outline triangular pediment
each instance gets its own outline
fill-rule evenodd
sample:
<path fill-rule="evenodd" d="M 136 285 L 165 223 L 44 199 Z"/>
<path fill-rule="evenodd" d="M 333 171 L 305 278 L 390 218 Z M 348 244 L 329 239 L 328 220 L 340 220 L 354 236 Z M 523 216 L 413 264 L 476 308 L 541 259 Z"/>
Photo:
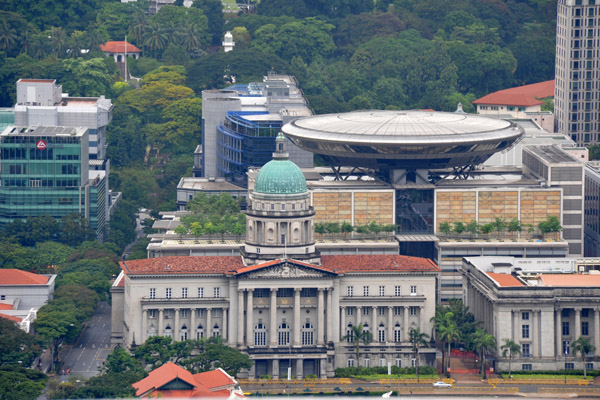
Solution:
<path fill-rule="evenodd" d="M 319 266 L 293 261 L 295 260 L 280 260 L 273 262 L 269 262 L 241 269 L 237 272 L 241 279 L 284 279 L 307 278 L 328 278 L 336 274 Z"/>

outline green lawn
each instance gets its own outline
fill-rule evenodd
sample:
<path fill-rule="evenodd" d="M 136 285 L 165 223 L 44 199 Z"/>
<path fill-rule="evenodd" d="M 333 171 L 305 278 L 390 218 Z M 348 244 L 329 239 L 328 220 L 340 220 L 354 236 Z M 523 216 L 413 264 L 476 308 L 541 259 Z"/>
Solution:
<path fill-rule="evenodd" d="M 374 374 L 370 375 L 360 375 L 354 376 L 351 378 L 361 379 L 370 381 L 384 379 L 389 379 L 390 376 L 386 374 Z M 392 379 L 415 379 L 417 378 L 415 374 L 402 374 L 400 375 L 391 375 L 391 380 Z M 421 379 L 439 379 L 439 376 L 436 374 L 432 374 L 424 375 L 420 374 L 419 377 Z"/>
<path fill-rule="evenodd" d="M 565 379 L 565 374 L 513 374 L 512 379 L 528 380 L 541 379 Z M 567 375 L 567 379 L 584 379 L 583 375 Z M 503 379 L 508 379 L 508 373 L 504 373 L 501 375 Z M 588 377 L 589 380 L 593 379 L 593 377 Z"/>

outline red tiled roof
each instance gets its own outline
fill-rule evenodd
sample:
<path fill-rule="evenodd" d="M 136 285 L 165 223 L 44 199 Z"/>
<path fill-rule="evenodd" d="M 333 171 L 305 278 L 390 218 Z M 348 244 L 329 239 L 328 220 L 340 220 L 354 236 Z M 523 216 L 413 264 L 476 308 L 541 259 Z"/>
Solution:
<path fill-rule="evenodd" d="M 432 260 L 424 258 L 404 256 L 402 255 L 325 255 L 321 257 L 322 267 L 333 272 L 347 272 L 370 271 L 387 271 L 391 272 L 396 271 L 406 272 L 413 271 L 440 271 L 440 269 Z"/>
<path fill-rule="evenodd" d="M 555 81 L 553 80 L 543 82 L 507 89 L 501 90 L 487 95 L 472 102 L 475 104 L 509 105 L 518 106 L 530 106 L 544 104 L 539 99 L 554 97 Z"/>
<path fill-rule="evenodd" d="M 189 399 L 203 397 L 217 398 L 224 397 L 229 397 L 230 391 L 224 388 L 225 387 L 236 383 L 226 372 L 221 369 L 205 372 L 193 375 L 185 369 L 171 362 L 169 362 L 154 370 L 145 378 L 133 384 L 133 386 L 136 390 L 136 396 L 142 396 L 150 398 L 156 398 L 158 393 L 160 398 L 168 398 Z M 191 385 L 194 389 L 180 390 L 161 390 L 160 388 L 167 384 L 175 379 L 179 379 Z"/>
<path fill-rule="evenodd" d="M 15 307 L 12 304 L 0 303 L 0 310 L 11 310 Z"/>
<path fill-rule="evenodd" d="M 600 275 L 590 274 L 580 275 L 582 274 L 540 274 L 537 280 L 541 282 L 540 286 L 554 286 L 558 287 L 565 286 L 588 287 L 596 287 L 600 286 Z"/>
<path fill-rule="evenodd" d="M 0 313 L 0 317 L 3 318 L 10 320 L 14 322 L 18 323 L 22 322 L 22 318 L 13 316 L 12 315 L 8 315 L 6 314 Z"/>
<path fill-rule="evenodd" d="M 510 287 L 523 286 L 525 285 L 513 276 L 508 274 L 496 273 L 488 272 L 487 275 L 491 278 L 501 287 Z"/>
<path fill-rule="evenodd" d="M 47 284 L 50 278 L 47 276 L 40 275 L 29 272 L 16 269 L 0 269 L 0 285 L 40 285 Z"/>
<path fill-rule="evenodd" d="M 103 52 L 118 53 L 138 53 L 142 51 L 134 45 L 124 41 L 110 41 L 103 44 L 101 44 L 100 47 Z"/>
<path fill-rule="evenodd" d="M 219 273 L 230 273 L 244 267 L 241 257 L 237 256 L 169 256 L 164 257 L 124 261 L 120 262 L 121 267 L 126 274 L 161 274 L 196 273 L 200 274 Z"/>

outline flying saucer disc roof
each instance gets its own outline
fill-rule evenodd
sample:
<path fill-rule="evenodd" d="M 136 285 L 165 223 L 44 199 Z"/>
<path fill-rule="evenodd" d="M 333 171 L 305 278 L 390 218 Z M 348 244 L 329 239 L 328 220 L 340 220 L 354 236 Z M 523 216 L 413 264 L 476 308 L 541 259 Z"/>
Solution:
<path fill-rule="evenodd" d="M 438 144 L 463 142 L 464 143 L 494 140 L 502 140 L 520 136 L 521 132 L 508 121 L 489 118 L 471 114 L 428 111 L 376 111 L 359 111 L 346 113 L 319 115 L 296 120 L 284 126 L 282 130 L 288 136 L 324 142 L 399 144 L 424 143 Z"/>

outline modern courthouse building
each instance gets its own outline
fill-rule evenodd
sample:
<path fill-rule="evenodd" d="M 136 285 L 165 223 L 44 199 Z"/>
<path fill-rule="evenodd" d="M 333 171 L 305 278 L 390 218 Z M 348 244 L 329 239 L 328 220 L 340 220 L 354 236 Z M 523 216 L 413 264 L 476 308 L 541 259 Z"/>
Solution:
<path fill-rule="evenodd" d="M 412 365 L 415 357 L 409 339 L 409 329 L 417 329 L 431 335 L 440 269 L 429 259 L 397 255 L 321 255 L 315 246 L 314 229 L 314 209 L 309 203 L 309 194 L 303 173 L 287 156 L 284 137 L 279 136 L 275 157 L 261 169 L 249 194 L 246 237 L 237 256 L 170 256 L 121 262 L 122 271 L 112 287 L 112 341 L 132 349 L 153 335 L 167 335 L 177 340 L 218 336 L 226 343 L 248 353 L 254 362 L 248 376 L 255 377 L 267 374 L 281 378 L 291 367 L 293 376 L 302 377 L 310 374 L 332 377 L 336 367 L 359 366 Z M 363 346 L 360 359 L 356 359 L 351 327 L 360 325 L 373 334 L 373 343 Z M 434 363 L 435 349 L 423 348 L 420 352 L 421 365 Z"/>
<path fill-rule="evenodd" d="M 600 120 L 598 90 L 600 79 L 598 75 L 600 43 L 598 31 L 600 4 L 597 0 L 558 0 L 556 39 L 555 105 L 554 109 L 558 132 L 568 136 L 581 145 L 587 145 L 599 142 Z"/>

